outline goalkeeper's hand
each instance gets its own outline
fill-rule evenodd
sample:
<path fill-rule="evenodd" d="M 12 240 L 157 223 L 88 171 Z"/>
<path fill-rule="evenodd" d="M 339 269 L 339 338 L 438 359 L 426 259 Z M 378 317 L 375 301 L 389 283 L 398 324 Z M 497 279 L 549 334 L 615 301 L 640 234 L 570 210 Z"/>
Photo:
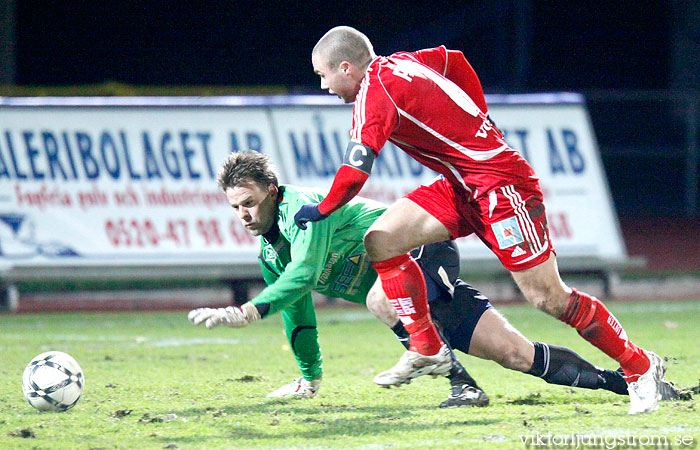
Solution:
<path fill-rule="evenodd" d="M 307 229 L 307 223 L 319 221 L 324 219 L 328 216 L 323 214 L 319 211 L 319 205 L 314 203 L 306 204 L 301 207 L 294 217 L 295 223 L 300 229 L 305 230 Z"/>
<path fill-rule="evenodd" d="M 249 323 L 259 320 L 261 317 L 256 307 L 248 301 L 239 308 L 235 306 L 230 306 L 226 308 L 200 308 L 190 311 L 187 319 L 195 325 L 203 324 L 209 329 L 222 325 L 237 328 L 245 327 Z"/>

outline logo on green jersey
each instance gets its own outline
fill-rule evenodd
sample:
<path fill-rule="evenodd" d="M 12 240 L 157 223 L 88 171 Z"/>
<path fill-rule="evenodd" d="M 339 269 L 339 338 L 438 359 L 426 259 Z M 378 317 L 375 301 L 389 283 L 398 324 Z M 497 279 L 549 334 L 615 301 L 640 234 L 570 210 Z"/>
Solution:
<path fill-rule="evenodd" d="M 359 265 L 362 259 L 363 255 L 362 253 L 354 255 L 353 255 L 347 258 L 347 260 L 355 264 L 355 265 Z"/>
<path fill-rule="evenodd" d="M 267 261 L 274 261 L 277 259 L 278 255 L 274 248 L 272 247 L 266 247 L 264 251 L 264 259 Z"/>

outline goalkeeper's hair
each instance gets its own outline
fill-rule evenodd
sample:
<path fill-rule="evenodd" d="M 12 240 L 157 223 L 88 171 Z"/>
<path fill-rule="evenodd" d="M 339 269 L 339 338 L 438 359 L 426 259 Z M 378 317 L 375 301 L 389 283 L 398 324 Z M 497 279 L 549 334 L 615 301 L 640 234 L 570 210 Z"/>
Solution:
<path fill-rule="evenodd" d="M 266 188 L 271 184 L 279 188 L 277 176 L 268 156 L 253 150 L 247 150 L 239 152 L 231 152 L 219 171 L 217 177 L 217 181 L 220 188 L 225 191 L 230 187 L 236 187 L 248 181 L 253 181 Z"/>
<path fill-rule="evenodd" d="M 341 62 L 347 61 L 361 67 L 366 67 L 376 55 L 370 41 L 365 34 L 349 26 L 338 26 L 328 31 L 317 43 L 313 49 L 312 55 L 318 55 L 324 59 L 329 68 L 333 69 L 337 69 Z"/>

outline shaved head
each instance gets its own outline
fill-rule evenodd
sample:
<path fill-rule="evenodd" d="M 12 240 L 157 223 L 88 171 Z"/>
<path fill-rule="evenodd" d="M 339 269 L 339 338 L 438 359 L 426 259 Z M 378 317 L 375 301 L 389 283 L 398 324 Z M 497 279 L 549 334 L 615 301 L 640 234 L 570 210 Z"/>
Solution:
<path fill-rule="evenodd" d="M 315 46 L 312 52 L 312 57 L 320 58 L 325 61 L 329 68 L 336 69 L 342 61 L 347 61 L 359 67 L 365 68 L 375 56 L 372 45 L 367 36 L 352 27 L 344 26 L 338 26 L 328 31 L 318 42 Z"/>

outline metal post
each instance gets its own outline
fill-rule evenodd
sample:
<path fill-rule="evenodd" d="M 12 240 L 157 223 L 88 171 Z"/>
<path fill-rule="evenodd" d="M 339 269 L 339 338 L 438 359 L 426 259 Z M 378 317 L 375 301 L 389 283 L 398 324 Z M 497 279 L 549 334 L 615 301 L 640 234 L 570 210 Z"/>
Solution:
<path fill-rule="evenodd" d="M 0 311 L 6 311 L 12 313 L 17 312 L 19 305 L 19 291 L 16 285 L 12 283 L 7 284 L 3 283 L 0 286 Z"/>

